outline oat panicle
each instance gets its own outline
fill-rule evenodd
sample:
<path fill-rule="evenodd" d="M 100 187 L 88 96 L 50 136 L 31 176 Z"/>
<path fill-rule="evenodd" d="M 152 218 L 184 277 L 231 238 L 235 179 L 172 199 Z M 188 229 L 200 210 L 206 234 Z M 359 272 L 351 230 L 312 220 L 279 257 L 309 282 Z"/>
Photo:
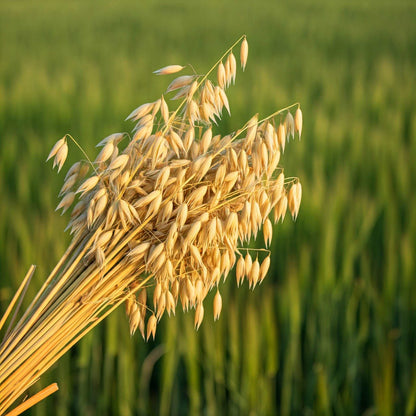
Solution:
<path fill-rule="evenodd" d="M 197 330 L 204 320 L 204 301 L 211 290 L 216 289 L 213 304 L 214 320 L 218 319 L 222 309 L 226 307 L 218 288 L 234 267 L 238 287 L 247 279 L 249 288 L 253 288 L 264 280 L 271 263 L 270 251 L 243 248 L 262 228 L 265 246 L 270 247 L 275 233 L 270 218 L 274 214 L 275 221 L 284 219 L 287 208 L 294 219 L 298 216 L 302 191 L 299 178 L 286 178 L 283 168 L 279 164 L 288 138 L 302 133 L 302 113 L 297 103 L 280 110 L 263 119 L 256 114 L 238 130 L 221 137 L 216 127 L 226 110 L 230 115 L 230 103 L 226 90 L 235 82 L 237 71 L 234 50 L 240 46 L 240 62 L 244 71 L 248 58 L 248 41 L 243 35 L 219 59 L 205 75 L 184 74 L 171 81 L 164 96 L 136 108 L 125 118 L 132 123 L 132 134 L 115 133 L 97 143 L 101 149 L 93 162 L 69 134 L 55 144 L 48 157 L 60 171 L 67 157 L 69 140 L 82 150 L 84 158 L 69 169 L 60 192 L 61 199 L 57 208 L 66 211 L 72 208 L 68 228 L 72 236 L 72 243 L 20 321 L 0 345 L 0 415 L 54 362 L 82 337 L 124 301 L 131 334 L 138 332 L 147 340 L 155 338 L 157 325 L 165 314 L 174 314 L 178 304 L 186 311 L 194 309 L 194 324 Z M 180 65 L 169 65 L 156 71 L 156 75 L 170 75 L 186 69 Z M 30 356 L 29 365 L 24 364 L 25 356 Z M 37 329 L 43 327 L 41 339 Z"/>

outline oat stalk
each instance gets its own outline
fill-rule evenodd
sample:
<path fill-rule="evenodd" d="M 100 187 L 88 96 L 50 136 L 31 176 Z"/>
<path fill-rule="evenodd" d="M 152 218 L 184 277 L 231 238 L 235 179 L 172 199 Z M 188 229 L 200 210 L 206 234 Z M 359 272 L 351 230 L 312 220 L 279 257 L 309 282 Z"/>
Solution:
<path fill-rule="evenodd" d="M 68 228 L 74 239 L 23 315 L 4 337 L 0 347 L 0 415 L 4 414 L 53 364 L 87 333 L 121 304 L 125 303 L 131 334 L 138 330 L 145 340 L 155 336 L 157 324 L 165 313 L 174 314 L 179 301 L 184 310 L 195 309 L 195 328 L 200 328 L 204 315 L 203 302 L 209 291 L 215 287 L 214 318 L 219 319 L 223 302 L 218 286 L 236 264 L 237 285 L 247 280 L 251 289 L 263 281 L 270 265 L 270 250 L 255 250 L 255 256 L 251 257 L 252 249 L 240 248 L 262 229 L 266 247 L 271 245 L 273 226 L 269 217 L 273 212 L 275 222 L 284 218 L 288 208 L 295 219 L 301 202 L 301 185 L 297 178 L 286 179 L 279 161 L 287 140 L 301 134 L 302 114 L 298 103 L 288 106 L 259 121 L 256 114 L 239 130 L 223 137 L 214 130 L 225 108 L 230 114 L 229 101 L 225 91 L 236 80 L 237 64 L 233 51 L 240 43 L 240 63 L 245 69 L 249 45 L 243 35 L 221 57 L 205 75 L 181 75 L 171 82 L 166 92 L 181 102 L 171 111 L 163 96 L 154 102 L 142 104 L 127 117 L 135 122 L 132 137 L 125 133 L 114 133 L 97 144 L 102 148 L 95 160 L 91 160 L 76 140 L 67 134 L 56 143 L 48 157 L 60 171 L 68 154 L 67 137 L 81 150 L 87 160 L 76 163 L 68 170 L 60 194 L 61 200 L 57 207 L 64 212 L 72 208 Z M 31 269 L 0 322 L 0 330 L 33 273 Z M 181 65 L 169 65 L 156 71 L 156 75 L 169 75 L 182 71 L 185 67 Z M 35 403 L 44 396 L 40 394 L 17 407 L 11 413 Z M 120 141 L 127 137 L 129 141 L 123 148 Z M 216 70 L 218 80 L 209 80 Z"/>

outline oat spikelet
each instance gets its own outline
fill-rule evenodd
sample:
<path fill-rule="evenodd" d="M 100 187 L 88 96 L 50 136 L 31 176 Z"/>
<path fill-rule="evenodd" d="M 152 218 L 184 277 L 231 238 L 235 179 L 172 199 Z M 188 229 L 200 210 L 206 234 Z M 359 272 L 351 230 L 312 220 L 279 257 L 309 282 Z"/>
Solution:
<path fill-rule="evenodd" d="M 302 111 L 301 111 L 300 107 L 298 107 L 295 113 L 295 131 L 298 132 L 299 136 L 299 140 L 301 137 L 303 121 Z"/>
<path fill-rule="evenodd" d="M 194 325 L 196 329 L 197 330 L 198 330 L 203 320 L 204 314 L 204 308 L 202 302 L 199 302 L 196 308 L 195 314 Z"/>
<path fill-rule="evenodd" d="M 241 44 L 240 54 L 240 58 L 241 66 L 244 72 L 246 66 L 248 55 L 248 43 L 246 38 L 245 37 Z"/>
<path fill-rule="evenodd" d="M 166 66 L 155 71 L 153 73 L 157 75 L 167 75 L 179 72 L 180 71 L 186 67 L 179 65 L 168 65 L 170 66 Z"/>
<path fill-rule="evenodd" d="M 222 298 L 219 291 L 218 289 L 214 298 L 213 305 L 213 309 L 214 319 L 215 321 L 219 319 L 221 313 L 222 307 Z"/>

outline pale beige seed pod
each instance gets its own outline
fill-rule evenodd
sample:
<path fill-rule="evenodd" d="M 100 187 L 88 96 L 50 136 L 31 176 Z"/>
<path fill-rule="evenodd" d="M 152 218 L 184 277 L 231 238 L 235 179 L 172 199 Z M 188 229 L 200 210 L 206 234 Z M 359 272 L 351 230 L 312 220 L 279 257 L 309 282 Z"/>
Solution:
<path fill-rule="evenodd" d="M 217 69 L 217 76 L 218 86 L 219 84 L 220 88 L 224 88 L 224 87 L 226 83 L 226 73 L 224 65 L 221 61 Z"/>
<path fill-rule="evenodd" d="M 286 133 L 284 124 L 280 123 L 278 129 L 277 134 L 278 138 L 278 142 L 282 152 L 284 152 L 286 141 Z"/>
<path fill-rule="evenodd" d="M 301 137 L 303 121 L 302 111 L 301 111 L 300 107 L 298 107 L 295 113 L 295 131 L 298 132 L 299 136 L 299 140 Z"/>
<path fill-rule="evenodd" d="M 297 184 L 296 193 L 296 197 L 298 205 L 297 207 L 297 211 L 298 213 L 299 209 L 302 197 L 302 186 L 300 182 L 298 180 Z"/>
<path fill-rule="evenodd" d="M 154 248 L 150 250 L 148 260 L 147 258 L 147 263 L 148 265 L 155 261 L 162 253 L 163 252 L 165 248 L 165 244 L 162 242 L 158 244 L 152 247 Z"/>
<path fill-rule="evenodd" d="M 161 114 L 163 119 L 165 123 L 168 123 L 169 119 L 169 111 L 168 106 L 162 94 L 161 101 Z"/>
<path fill-rule="evenodd" d="M 229 165 L 230 170 L 237 170 L 238 168 L 238 157 L 236 152 L 231 146 L 231 148 L 227 150 L 227 161 Z"/>
<path fill-rule="evenodd" d="M 120 170 L 124 168 L 127 164 L 129 160 L 129 156 L 130 155 L 124 154 L 116 157 L 110 164 L 107 169 L 111 171 L 112 170 Z"/>
<path fill-rule="evenodd" d="M 160 297 L 162 293 L 162 286 L 160 282 L 157 282 L 154 289 L 153 296 L 153 303 L 155 310 L 158 303 Z"/>
<path fill-rule="evenodd" d="M 197 103 L 193 100 L 191 100 L 188 105 L 187 108 L 187 114 L 189 118 L 191 126 L 192 125 L 193 126 L 195 122 L 196 121 L 201 119 L 201 116 L 199 107 Z"/>
<path fill-rule="evenodd" d="M 141 311 L 137 304 L 135 303 L 130 314 L 129 324 L 130 328 L 130 335 L 133 336 L 139 326 L 141 319 L 142 321 L 142 316 Z"/>
<path fill-rule="evenodd" d="M 264 141 L 267 147 L 270 152 L 274 152 L 276 149 L 275 150 L 274 139 L 274 129 L 271 123 L 267 122 L 267 123 L 264 135 Z"/>
<path fill-rule="evenodd" d="M 75 194 L 74 192 L 70 192 L 65 195 L 55 210 L 56 211 L 62 208 L 63 209 L 62 214 L 64 214 L 69 208 L 72 204 L 74 200 L 75 196 Z"/>
<path fill-rule="evenodd" d="M 195 284 L 195 297 L 197 302 L 202 302 L 205 296 L 204 285 L 202 280 L 200 279 L 198 279 Z"/>
<path fill-rule="evenodd" d="M 146 255 L 151 245 L 152 244 L 148 241 L 142 243 L 130 250 L 131 251 L 127 254 L 134 260 L 138 260 Z"/>
<path fill-rule="evenodd" d="M 187 95 L 187 99 L 188 103 L 190 103 L 198 87 L 198 82 L 196 79 L 190 86 Z"/>
<path fill-rule="evenodd" d="M 203 320 L 204 314 L 204 308 L 202 302 L 201 302 L 199 303 L 198 304 L 195 313 L 194 325 L 196 329 L 197 330 L 198 330 Z"/>
<path fill-rule="evenodd" d="M 179 294 L 182 308 L 184 312 L 188 310 L 190 301 L 189 300 L 186 289 L 186 284 L 185 279 L 182 279 L 179 288 Z"/>
<path fill-rule="evenodd" d="M 237 286 L 241 286 L 240 285 L 244 279 L 245 271 L 245 262 L 243 257 L 241 256 L 240 256 L 236 266 L 236 274 Z"/>
<path fill-rule="evenodd" d="M 188 101 L 189 94 L 192 84 L 188 85 L 187 85 L 179 89 L 175 95 L 172 99 L 172 100 L 176 100 L 186 97 Z"/>
<path fill-rule="evenodd" d="M 249 120 L 246 138 L 244 142 L 245 150 L 246 148 L 247 153 L 251 153 L 251 149 L 255 140 L 257 132 L 257 119 L 258 119 L 257 115 L 251 119 Z"/>
<path fill-rule="evenodd" d="M 158 273 L 163 276 L 164 270 L 165 270 L 166 258 L 166 254 L 164 250 L 160 255 L 160 256 L 155 259 L 151 265 L 151 272 L 155 274 Z"/>
<path fill-rule="evenodd" d="M 81 197 L 94 188 L 98 183 L 100 179 L 100 177 L 98 176 L 92 176 L 83 182 L 83 183 L 78 189 L 76 192 L 77 193 L 81 193 Z"/>
<path fill-rule="evenodd" d="M 230 78 L 229 83 L 231 83 L 231 78 L 233 82 L 233 84 L 235 84 L 236 72 L 236 60 L 234 54 L 231 52 L 228 57 L 227 61 L 229 62 L 230 74 Z"/>
<path fill-rule="evenodd" d="M 200 167 L 196 173 L 195 177 L 196 181 L 200 181 L 205 175 L 208 171 L 210 169 L 213 158 L 213 156 L 212 155 L 208 155 L 203 158 L 203 162 L 201 163 Z"/>
<path fill-rule="evenodd" d="M 253 264 L 252 259 L 248 251 L 245 257 L 245 261 L 244 268 L 245 274 L 248 278 L 250 276 L 252 265 Z"/>
<path fill-rule="evenodd" d="M 170 167 L 168 166 L 166 166 L 160 170 L 155 183 L 154 187 L 155 189 L 159 189 L 162 191 L 166 184 L 166 183 L 170 176 Z"/>
<path fill-rule="evenodd" d="M 289 191 L 288 196 L 288 203 L 289 209 L 294 220 L 295 219 L 296 219 L 299 211 L 301 199 L 302 191 L 301 185 L 298 181 L 297 183 L 293 184 Z"/>
<path fill-rule="evenodd" d="M 221 256 L 221 266 L 220 268 L 221 272 L 224 276 L 224 281 L 227 276 L 232 266 L 231 267 L 230 257 L 228 251 L 229 250 L 224 250 Z"/>
<path fill-rule="evenodd" d="M 185 247 L 186 246 L 194 241 L 199 232 L 201 228 L 201 222 L 199 221 L 195 221 L 197 222 L 193 223 L 186 236 L 183 243 Z"/>
<path fill-rule="evenodd" d="M 248 55 L 248 43 L 245 37 L 241 44 L 240 55 L 240 60 L 243 71 L 244 71 L 246 66 Z"/>
<path fill-rule="evenodd" d="M 219 267 L 217 265 L 212 272 L 211 277 L 211 281 L 214 285 L 215 284 L 219 283 L 221 276 L 221 272 Z"/>
<path fill-rule="evenodd" d="M 195 245 L 191 244 L 189 247 L 190 253 L 195 262 L 197 266 L 195 267 L 202 266 L 203 264 L 203 263 L 201 255 L 199 250 Z"/>
<path fill-rule="evenodd" d="M 295 130 L 295 124 L 294 119 L 289 110 L 285 118 L 285 128 L 287 136 L 288 141 L 292 135 L 293 139 L 294 138 Z"/>
<path fill-rule="evenodd" d="M 280 199 L 282 195 L 284 188 L 284 174 L 283 172 L 279 174 L 279 175 L 274 182 L 273 187 L 271 205 L 275 206 Z"/>
<path fill-rule="evenodd" d="M 200 105 L 199 110 L 201 118 L 201 119 L 208 123 L 209 123 L 211 118 L 213 117 L 215 113 L 215 109 L 214 108 L 211 104 L 207 102 L 204 102 Z"/>
<path fill-rule="evenodd" d="M 86 201 L 82 200 L 75 205 L 71 213 L 71 218 L 74 218 L 78 216 L 82 213 L 85 212 L 86 204 L 87 204 Z"/>
<path fill-rule="evenodd" d="M 176 306 L 175 299 L 173 295 L 170 291 L 167 291 L 166 294 L 166 310 L 168 314 L 169 317 L 172 312 L 174 316 L 175 314 L 175 310 Z"/>
<path fill-rule="evenodd" d="M 208 186 L 204 185 L 199 187 L 193 191 L 191 193 L 187 198 L 187 203 L 190 209 L 192 209 L 198 206 L 202 203 L 203 199 L 207 192 L 208 188 Z"/>
<path fill-rule="evenodd" d="M 181 229 L 185 224 L 187 219 L 188 213 L 188 206 L 185 202 L 178 207 L 178 209 L 176 218 L 176 222 L 178 226 L 178 229 Z"/>
<path fill-rule="evenodd" d="M 228 114 L 231 115 L 229 101 L 227 96 L 225 92 L 222 88 L 218 88 L 220 89 L 218 91 L 222 106 L 224 106 L 227 110 Z"/>
<path fill-rule="evenodd" d="M 98 247 L 105 247 L 112 237 L 113 235 L 113 230 L 108 230 L 110 231 L 105 231 L 97 235 L 95 242 L 95 246 Z"/>
<path fill-rule="evenodd" d="M 182 139 L 181 138 L 178 133 L 171 129 L 170 132 L 170 138 L 172 143 L 180 150 L 185 151 L 185 150 Z M 179 157 L 179 154 L 176 155 Z"/>
<path fill-rule="evenodd" d="M 274 218 L 275 216 L 275 222 L 279 221 L 280 219 L 283 221 L 287 210 L 288 204 L 288 199 L 286 194 L 284 194 L 280 199 L 276 206 L 275 207 Z"/>
<path fill-rule="evenodd" d="M 211 143 L 212 137 L 212 131 L 211 127 L 207 129 L 202 136 L 200 144 L 202 153 L 206 153 Z"/>
<path fill-rule="evenodd" d="M 295 219 L 296 213 L 296 209 L 297 205 L 296 200 L 296 184 L 293 184 L 290 189 L 288 193 L 288 198 L 287 196 L 288 202 L 288 206 L 293 219 Z"/>
<path fill-rule="evenodd" d="M 64 184 L 61 189 L 58 196 L 60 196 L 59 197 L 63 195 L 73 188 L 78 179 L 78 174 L 76 173 L 66 178 Z"/>
<path fill-rule="evenodd" d="M 111 141 L 113 142 L 115 146 L 121 141 L 126 134 L 127 133 L 114 133 L 110 135 L 101 140 L 96 146 L 97 147 L 105 146 L 105 144 Z"/>
<path fill-rule="evenodd" d="M 195 301 L 196 295 L 195 287 L 193 283 L 190 279 L 186 279 L 186 283 L 185 287 L 187 298 L 188 298 L 190 303 L 193 305 Z"/>
<path fill-rule="evenodd" d="M 173 96 L 172 100 L 177 100 L 186 97 L 188 101 L 189 99 L 189 93 L 192 86 L 192 84 L 188 85 L 187 85 L 178 90 L 174 97 Z"/>
<path fill-rule="evenodd" d="M 166 224 L 170 219 L 172 215 L 173 207 L 173 201 L 168 201 L 164 206 L 159 213 L 158 218 L 158 223 L 162 224 Z"/>
<path fill-rule="evenodd" d="M 168 75 L 176 73 L 180 71 L 186 67 L 179 65 L 168 65 L 170 66 L 166 66 L 155 71 L 153 71 L 154 74 L 159 75 Z"/>
<path fill-rule="evenodd" d="M 64 136 L 64 137 L 57 141 L 51 150 L 48 156 L 46 161 L 47 161 L 53 157 L 54 157 L 66 142 L 66 136 Z"/>
<path fill-rule="evenodd" d="M 57 166 L 58 168 L 58 174 L 66 160 L 68 153 L 68 146 L 66 140 L 65 141 L 61 147 L 59 148 L 57 152 L 54 160 L 53 167 Z"/>
<path fill-rule="evenodd" d="M 273 227 L 271 222 L 269 218 L 267 218 L 264 223 L 263 226 L 263 231 L 264 239 L 266 247 L 269 247 L 272 240 L 273 231 Z"/>
<path fill-rule="evenodd" d="M 195 137 L 195 132 L 193 127 L 190 127 L 185 134 L 184 143 L 184 148 L 186 152 L 189 152 L 189 148 L 190 149 Z"/>
<path fill-rule="evenodd" d="M 271 208 L 271 205 L 267 194 L 266 191 L 263 190 L 260 196 L 259 206 L 260 210 L 261 217 L 264 221 L 265 220 L 270 212 Z"/>
<path fill-rule="evenodd" d="M 152 112 L 152 118 L 154 118 L 158 112 L 161 107 L 161 98 L 159 99 L 154 102 L 154 106 Z"/>
<path fill-rule="evenodd" d="M 229 235 L 233 236 L 237 233 L 238 229 L 238 216 L 236 212 L 231 212 L 226 221 L 225 231 L 227 235 Z"/>
<path fill-rule="evenodd" d="M 112 141 L 110 141 L 104 146 L 99 154 L 95 160 L 96 163 L 103 163 L 107 161 L 112 155 L 114 150 L 114 145 Z"/>
<path fill-rule="evenodd" d="M 108 199 L 108 197 L 106 193 L 97 199 L 94 210 L 93 218 L 93 222 L 95 222 L 98 218 L 104 211 L 107 205 Z"/>
<path fill-rule="evenodd" d="M 165 270 L 167 278 L 171 281 L 173 280 L 174 276 L 174 267 L 171 260 L 170 259 L 166 259 L 164 267 L 165 267 Z"/>
<path fill-rule="evenodd" d="M 155 315 L 153 313 L 148 320 L 147 327 L 147 333 L 146 340 L 150 340 L 149 339 L 152 334 L 153 337 L 153 341 L 155 338 L 155 336 L 157 324 L 157 319 Z"/>
<path fill-rule="evenodd" d="M 259 149 L 260 153 L 260 158 L 263 171 L 267 169 L 269 161 L 269 156 L 267 146 L 264 142 L 262 142 Z"/>
<path fill-rule="evenodd" d="M 271 157 L 269 161 L 269 165 L 268 165 L 266 174 L 268 178 L 271 178 L 277 167 L 280 160 L 280 151 L 281 150 L 277 149 L 273 151 Z"/>
<path fill-rule="evenodd" d="M 154 190 L 146 196 L 140 199 L 134 203 L 135 208 L 138 209 L 147 206 L 155 199 L 162 194 L 160 190 Z"/>
<path fill-rule="evenodd" d="M 173 80 L 167 89 L 167 93 L 184 87 L 188 85 L 194 80 L 195 76 L 191 75 L 185 75 L 177 78 Z"/>
<path fill-rule="evenodd" d="M 68 179 L 69 178 L 74 175 L 78 175 L 80 171 L 82 165 L 81 162 L 76 162 L 71 166 L 66 175 L 64 180 L 67 181 Z"/>
<path fill-rule="evenodd" d="M 216 219 L 214 216 L 209 222 L 207 226 L 207 230 L 206 237 L 207 244 L 211 244 L 214 240 L 216 235 Z"/>
<path fill-rule="evenodd" d="M 178 235 L 178 227 L 175 221 L 171 226 L 169 230 L 168 235 L 166 239 L 166 252 L 167 252 L 169 256 L 173 251 Z"/>
<path fill-rule="evenodd" d="M 222 308 L 222 299 L 219 290 L 217 289 L 216 295 L 215 295 L 213 303 L 213 307 L 214 321 L 218 320 L 220 316 Z"/>
<path fill-rule="evenodd" d="M 263 261 L 260 267 L 259 278 L 259 283 L 261 283 L 264 279 L 267 274 L 268 271 L 270 266 L 270 255 L 268 255 Z"/>
<path fill-rule="evenodd" d="M 166 293 L 164 292 L 162 292 L 159 297 L 157 301 L 157 311 L 156 315 L 157 321 L 160 321 L 166 308 Z"/>
<path fill-rule="evenodd" d="M 155 103 L 145 103 L 135 109 L 126 117 L 125 121 L 129 120 L 130 119 L 136 120 L 144 116 L 152 111 L 154 104 Z"/>
<path fill-rule="evenodd" d="M 253 263 L 251 268 L 249 278 L 250 286 L 254 289 L 259 279 L 260 273 L 260 265 L 257 257 L 256 259 Z"/>
<path fill-rule="evenodd" d="M 175 306 L 178 300 L 179 293 L 180 287 L 180 283 L 178 279 L 175 279 L 171 284 L 171 292 L 175 300 Z"/>

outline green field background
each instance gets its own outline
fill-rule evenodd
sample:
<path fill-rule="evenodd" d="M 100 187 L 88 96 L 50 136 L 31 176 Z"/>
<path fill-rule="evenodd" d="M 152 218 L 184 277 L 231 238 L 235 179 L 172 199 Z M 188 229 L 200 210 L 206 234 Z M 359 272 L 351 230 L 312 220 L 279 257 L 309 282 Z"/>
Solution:
<path fill-rule="evenodd" d="M 96 154 L 95 144 L 108 134 L 132 129 L 123 119 L 138 105 L 158 98 L 171 78 L 156 77 L 151 72 L 168 64 L 192 64 L 199 73 L 205 72 L 236 39 L 246 33 L 250 49 L 246 72 L 238 72 L 236 85 L 229 89 L 232 118 L 223 118 L 222 133 L 236 129 L 257 112 L 264 116 L 299 100 L 304 114 L 303 140 L 288 143 L 282 162 L 287 176 L 298 176 L 303 184 L 303 198 L 298 221 L 288 218 L 276 227 L 272 250 L 272 270 L 263 284 L 252 292 L 245 283 L 238 291 L 232 274 L 221 290 L 224 304 L 221 319 L 214 324 L 209 297 L 204 321 L 198 333 L 193 328 L 193 314 L 162 318 L 155 342 L 144 343 L 138 334 L 130 338 L 124 310 L 117 311 L 73 348 L 31 390 L 32 394 L 56 380 L 61 390 L 32 409 L 27 415 L 352 415 L 415 415 L 416 411 L 416 2 L 408 0 L 305 0 L 101 1 L 1 0 L 0 5 L 0 307 L 3 311 L 31 263 L 39 265 L 27 297 L 28 301 L 66 248 L 70 237 L 63 231 L 69 218 L 54 212 L 64 174 L 57 175 L 45 161 L 51 146 L 66 133 L 73 135 L 93 158 Z M 69 163 L 82 158 L 74 147 L 70 150 Z"/>

